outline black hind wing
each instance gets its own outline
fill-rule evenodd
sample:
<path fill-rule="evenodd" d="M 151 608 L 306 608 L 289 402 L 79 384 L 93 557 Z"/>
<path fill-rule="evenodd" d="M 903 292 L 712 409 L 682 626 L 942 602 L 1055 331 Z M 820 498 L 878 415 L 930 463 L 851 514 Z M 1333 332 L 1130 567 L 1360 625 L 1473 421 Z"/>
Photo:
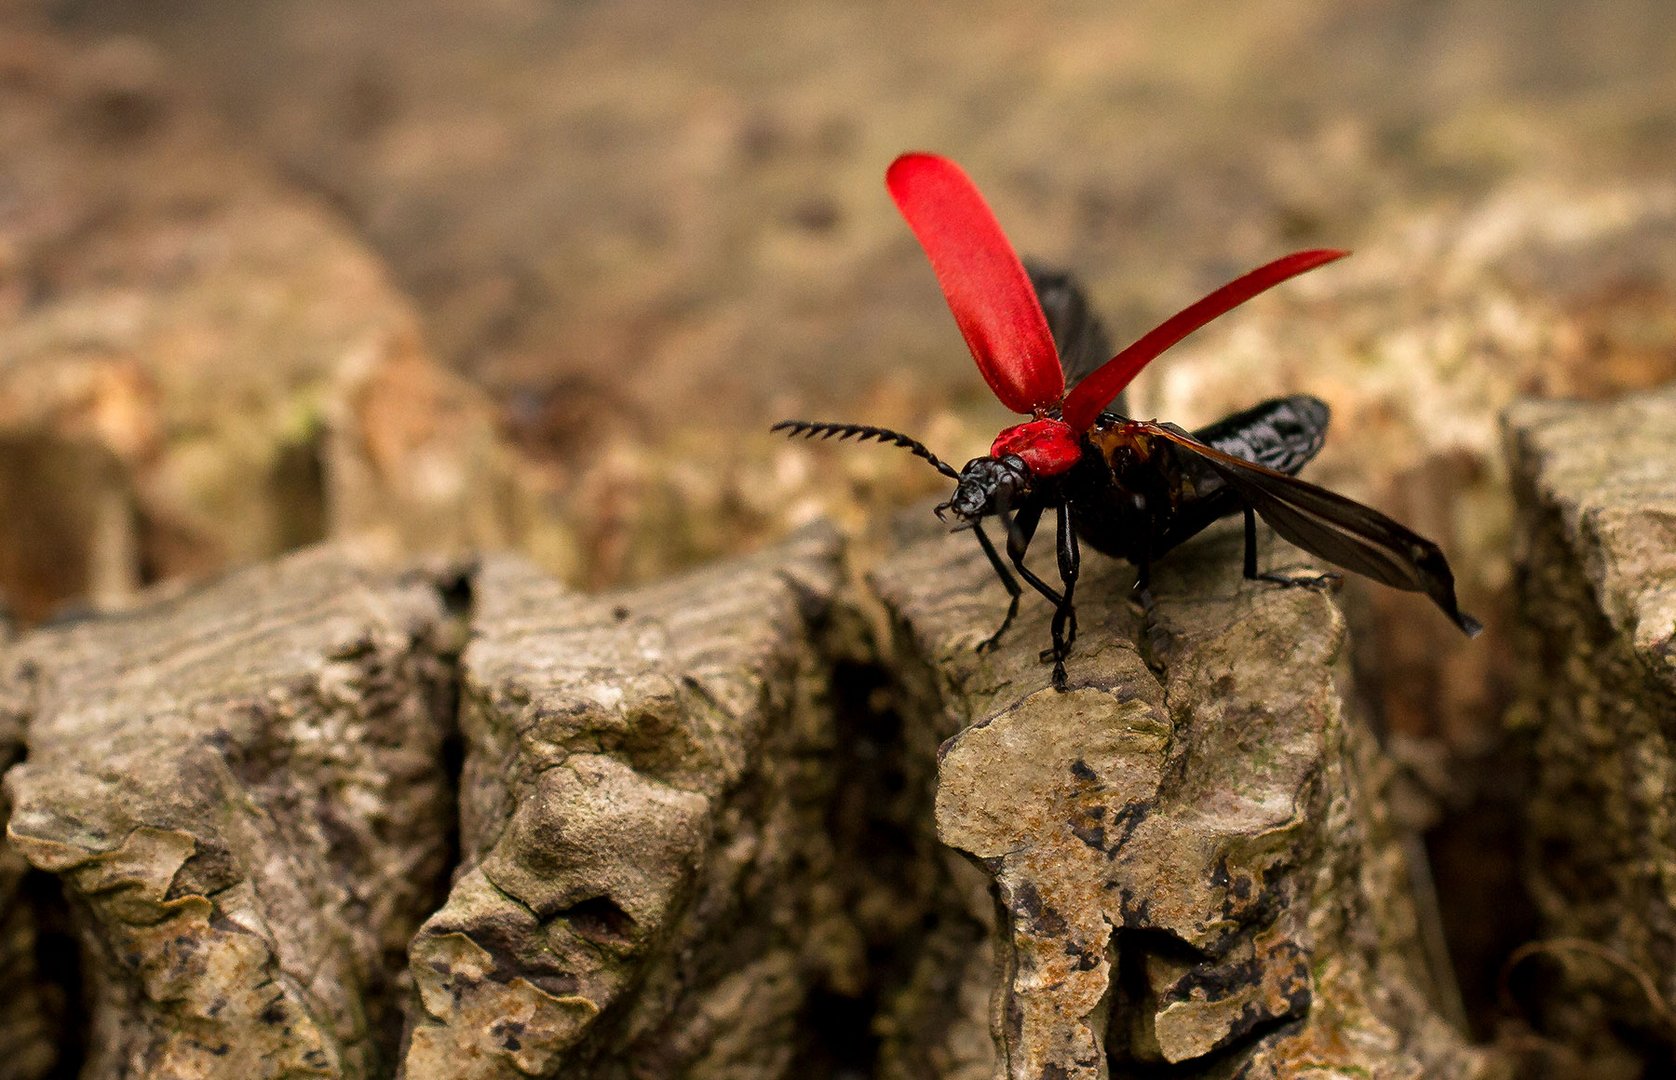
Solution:
<path fill-rule="evenodd" d="M 1308 394 L 1270 399 L 1222 419 L 1193 433 L 1194 439 L 1219 451 L 1289 475 L 1296 475 L 1322 448 L 1330 419 L 1330 411 L 1324 402 Z"/>
<path fill-rule="evenodd" d="M 1059 356 L 1067 387 L 1072 387 L 1112 358 L 1113 350 L 1102 324 L 1094 313 L 1080 284 L 1071 273 L 1053 268 L 1033 260 L 1026 260 L 1025 265 L 1033 287 L 1044 311 Z M 1121 394 L 1104 410 L 1122 414 L 1126 405 Z"/>
<path fill-rule="evenodd" d="M 1291 543 L 1336 565 L 1398 589 L 1424 593 L 1469 637 L 1478 634 L 1482 625 L 1458 608 L 1451 568 L 1437 545 L 1370 507 L 1308 482 L 1207 445 L 1173 425 L 1146 423 L 1146 430 L 1207 462 L 1268 523 Z"/>

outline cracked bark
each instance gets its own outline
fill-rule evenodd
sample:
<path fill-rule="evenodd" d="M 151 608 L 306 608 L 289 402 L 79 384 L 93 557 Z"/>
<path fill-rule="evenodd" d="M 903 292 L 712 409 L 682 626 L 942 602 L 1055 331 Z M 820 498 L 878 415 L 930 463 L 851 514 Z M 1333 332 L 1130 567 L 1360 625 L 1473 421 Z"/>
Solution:
<path fill-rule="evenodd" d="M 1676 1032 L 1669 1004 L 1676 996 L 1676 897 L 1670 870 L 1676 863 L 1676 829 L 1669 794 L 1676 777 L 1676 449 L 1676 388 L 1605 404 L 1525 402 L 1509 412 L 1506 427 L 1526 547 L 1519 560 L 1526 672 L 1516 731 L 1532 776 L 1526 857 L 1527 879 L 1543 920 L 1543 939 L 1518 974 L 1540 966 L 1547 982 L 1519 981 L 1532 997 L 1539 1026 L 1566 1046 L 1560 1063 L 1574 1075 L 1639 1077 L 1655 1063 L 1676 1064 Z"/>
<path fill-rule="evenodd" d="M 977 550 L 958 538 L 908 529 L 867 581 L 847 575 L 837 534 L 817 527 L 761 553 L 635 591 L 584 596 L 512 557 L 489 558 L 466 573 L 367 571 L 328 551 L 311 551 L 123 616 L 28 633 L 2 652 L 6 701 L 29 750 L 9 776 L 11 849 L 62 883 L 81 934 L 91 1013 L 85 1076 L 726 1077 L 1106 1077 L 1170 1066 L 1180 1076 L 1280 1075 L 1304 1063 L 1390 1077 L 1482 1075 L 1491 1065 L 1442 1022 L 1430 1004 L 1403 864 L 1380 807 L 1377 748 L 1344 709 L 1343 621 L 1324 593 L 1242 583 L 1235 535 L 1216 535 L 1162 564 L 1150 620 L 1127 600 L 1125 570 L 1089 567 L 1070 694 L 1053 693 L 1038 658 L 1048 613 L 1032 603 L 998 653 L 972 653 L 1004 605 Z"/>
<path fill-rule="evenodd" d="M 461 787 L 462 863 L 446 903 L 423 926 L 411 951 L 421 1010 L 404 1058 L 408 1077 L 770 1077 L 785 1074 L 797 1046 L 795 1029 L 810 975 L 836 922 L 832 850 L 824 830 L 834 732 L 812 634 L 832 603 L 838 580 L 836 536 L 818 530 L 768 554 L 661 585 L 600 598 L 571 593 L 519 560 L 493 560 L 477 575 L 474 635 L 461 668 L 466 763 Z"/>
<path fill-rule="evenodd" d="M 25 891 L 28 863 L 14 846 L 0 843 L 0 979 L 14 991 L 0 1001 L 0 1058 L 21 1078 L 45 1077 L 54 1065 L 65 1004 L 57 986 L 42 979 L 37 959 L 40 943 L 38 915 Z M 0 767 L 9 770 L 23 758 L 26 703 L 10 686 L 0 682 Z M 0 820 L 9 819 L 12 804 L 6 791 L 0 789 Z M 5 615 L 0 611 L 0 649 L 12 637 Z"/>
<path fill-rule="evenodd" d="M 91 1012 L 84 1077 L 370 1075 L 401 1021 L 397 957 L 436 897 L 452 827 L 452 800 L 439 752 L 451 724 L 445 611 L 438 590 L 423 577 L 361 572 L 321 551 L 242 574 L 129 616 L 34 632 L 5 652 L 1 682 L 22 704 L 28 758 L 7 774 L 9 848 L 60 881 L 83 938 L 82 966 Z"/>
<path fill-rule="evenodd" d="M 1122 596 L 1133 577 L 1104 562 L 1078 593 L 1082 628 L 1066 695 L 1052 692 L 1033 652 L 1047 638 L 1045 610 L 1034 610 L 1016 633 L 1029 647 L 1010 647 L 993 663 L 970 652 L 1000 610 L 985 588 L 982 560 L 937 539 L 910 546 L 879 575 L 878 586 L 896 621 L 899 648 L 917 670 L 911 710 L 919 722 L 950 735 L 939 754 L 937 833 L 991 877 L 999 989 L 989 1021 L 998 1055 L 994 1075 L 1032 1079 L 1136 1075 L 1164 1065 L 1180 1076 L 1285 1076 L 1304 1066 L 1388 1077 L 1483 1075 L 1494 1064 L 1467 1047 L 1429 1004 L 1433 981 L 1422 963 L 1403 856 L 1379 800 L 1381 769 L 1372 737 L 1346 713 L 1343 619 L 1320 591 L 1253 586 L 1240 580 L 1238 530 L 1225 531 L 1159 566 L 1155 606 L 1144 620 Z"/>

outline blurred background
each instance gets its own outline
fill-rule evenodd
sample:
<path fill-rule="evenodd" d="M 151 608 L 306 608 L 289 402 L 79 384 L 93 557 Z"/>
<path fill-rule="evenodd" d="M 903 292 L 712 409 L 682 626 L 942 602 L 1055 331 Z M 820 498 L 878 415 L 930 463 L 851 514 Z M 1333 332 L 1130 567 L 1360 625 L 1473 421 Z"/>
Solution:
<path fill-rule="evenodd" d="M 1348 588 L 1359 687 L 1392 752 L 1399 813 L 1429 841 L 1467 1014 L 1482 1036 L 1499 1023 L 1494 981 L 1523 924 L 1500 752 L 1512 681 L 1510 512 L 1496 417 L 1517 394 L 1604 396 L 1676 378 L 1676 6 L 1665 0 L 1302 0 L 995 3 L 527 0 L 246 3 L 0 0 L 0 592 L 21 624 L 97 608 L 327 537 L 390 555 L 514 546 L 583 588 L 629 583 L 760 543 L 822 513 L 862 532 L 941 485 L 917 460 L 885 449 L 793 447 L 765 431 L 786 416 L 901 427 L 956 462 L 983 451 L 1006 417 L 974 372 L 923 258 L 883 192 L 883 167 L 905 148 L 948 153 L 974 174 L 1021 251 L 1077 272 L 1120 342 L 1240 271 L 1298 246 L 1353 247 L 1357 255 L 1255 302 L 1158 363 L 1133 389 L 1134 412 L 1197 425 L 1276 392 L 1315 392 L 1335 407 L 1335 430 L 1311 476 L 1391 512 L 1443 543 L 1490 634 L 1468 647 L 1419 598 Z"/>

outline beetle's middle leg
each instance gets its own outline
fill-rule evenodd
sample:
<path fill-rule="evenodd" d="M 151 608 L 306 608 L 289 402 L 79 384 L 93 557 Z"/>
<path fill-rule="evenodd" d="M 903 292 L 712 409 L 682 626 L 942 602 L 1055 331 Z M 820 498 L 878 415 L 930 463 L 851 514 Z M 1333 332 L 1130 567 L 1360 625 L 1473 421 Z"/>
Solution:
<path fill-rule="evenodd" d="M 1243 507 L 1244 523 L 1244 558 L 1243 575 L 1248 580 L 1259 580 L 1276 583 L 1286 587 L 1300 587 L 1323 588 L 1335 585 L 1342 580 L 1341 575 L 1330 571 L 1321 574 L 1294 577 L 1272 572 L 1258 572 L 1256 513 L 1249 504 Z"/>
<path fill-rule="evenodd" d="M 1043 661 L 1051 659 L 1054 665 L 1052 677 L 1055 688 L 1061 691 L 1066 689 L 1065 661 L 1076 636 L 1076 617 L 1074 603 L 1075 586 L 1080 572 L 1080 552 L 1068 504 L 1062 502 L 1057 509 L 1057 547 L 1058 565 L 1064 589 L 1063 598 L 1056 607 L 1051 626 L 1053 648 L 1040 656 Z"/>

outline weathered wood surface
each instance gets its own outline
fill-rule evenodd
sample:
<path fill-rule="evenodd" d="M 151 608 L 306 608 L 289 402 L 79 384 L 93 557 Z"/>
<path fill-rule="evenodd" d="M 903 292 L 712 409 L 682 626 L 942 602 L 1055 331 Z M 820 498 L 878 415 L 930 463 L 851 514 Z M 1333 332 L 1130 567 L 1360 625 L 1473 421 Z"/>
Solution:
<path fill-rule="evenodd" d="M 23 893 L 30 866 L 11 843 L 0 843 L 0 980 L 12 990 L 0 1000 L 0 1062 L 6 1062 L 20 1077 L 46 1076 L 57 1059 L 62 1014 L 66 1003 L 58 985 L 40 977 L 40 918 L 45 915 Z M 0 681 L 0 768 L 10 771 L 22 758 L 24 750 L 24 725 L 27 714 L 26 700 L 13 685 Z M 12 805 L 8 792 L 0 788 L 0 821 L 9 819 Z M 0 611 L 0 649 L 6 645 L 12 635 L 4 613 Z"/>
<path fill-rule="evenodd" d="M 61 1048 L 86 1040 L 81 1076 L 604 1077 L 1118 1077 L 1168 1061 L 1184 1076 L 1279 1075 L 1302 1061 L 1390 1077 L 1484 1075 L 1490 1063 L 1438 1018 L 1401 859 L 1381 809 L 1373 743 L 1343 705 L 1343 621 L 1323 592 L 1243 583 L 1230 534 L 1163 570 L 1150 619 L 1127 599 L 1128 575 L 1108 565 L 1089 574 L 1070 694 L 1053 693 L 1039 659 L 1047 613 L 1032 603 L 1002 650 L 982 657 L 970 651 L 1004 606 L 966 538 L 913 529 L 867 584 L 844 573 L 837 534 L 817 528 L 765 552 L 631 592 L 584 597 L 513 558 L 492 558 L 465 573 L 364 571 L 321 549 L 125 615 L 29 633 L 0 653 L 5 701 L 29 755 L 8 774 L 10 850 L 56 880 L 75 916 L 88 1011 L 56 1034 Z"/>
<path fill-rule="evenodd" d="M 86 1077 L 373 1075 L 401 1027 L 401 953 L 445 881 L 454 829 L 453 794 L 442 749 L 453 727 L 449 619 L 440 589 L 421 575 L 366 574 L 315 551 L 124 617 L 35 632 L 5 652 L 3 685 L 21 704 L 28 759 L 7 773 L 9 848 L 57 879 L 83 938 L 81 972 L 89 1015 L 63 1044 L 84 1048 Z"/>
<path fill-rule="evenodd" d="M 825 964 L 820 952 L 840 919 L 832 844 L 824 828 L 837 772 L 830 767 L 836 735 L 818 634 L 829 621 L 839 577 L 837 535 L 820 529 L 770 553 L 634 592 L 592 598 L 570 592 L 521 561 L 491 560 L 474 578 L 473 634 L 461 666 L 461 720 L 466 752 L 461 788 L 461 862 L 447 900 L 424 924 L 410 950 L 420 1009 L 403 1064 L 409 1080 L 538 1076 L 768 1078 L 790 1074 L 808 989 Z"/>
<path fill-rule="evenodd" d="M 1573 1075 L 1640 1077 L 1653 1061 L 1668 1069 L 1676 1054 L 1676 824 L 1671 795 L 1676 789 L 1676 388 L 1608 404 L 1523 403 L 1508 414 L 1507 433 L 1526 546 L 1520 561 L 1527 672 L 1518 718 L 1531 779 L 1526 858 L 1527 879 L 1542 919 L 1543 937 L 1515 974 L 1535 1004 L 1537 1022 Z"/>
<path fill-rule="evenodd" d="M 1435 1006 L 1403 853 L 1381 804 L 1383 767 L 1372 735 L 1345 704 L 1345 624 L 1333 601 L 1317 589 L 1253 585 L 1239 577 L 1239 538 L 1234 528 L 1162 565 L 1153 609 L 1144 613 L 1125 596 L 1133 575 L 1102 561 L 1079 588 L 1082 634 L 1065 695 L 1053 692 L 1032 648 L 1011 648 L 992 662 L 971 652 L 1001 610 L 981 557 L 940 537 L 913 545 L 877 575 L 911 670 L 908 716 L 950 735 L 939 753 L 935 822 L 940 839 L 981 866 L 993 882 L 996 961 L 977 964 L 985 981 L 1000 978 L 989 1021 L 998 1051 L 995 1074 L 1017 1079 L 1119 1077 L 1169 1065 L 1178 1076 L 1289 1076 L 1304 1068 L 1382 1077 L 1482 1076 L 1491 1065 L 1443 1022 Z M 1042 604 L 1034 606 L 1016 633 L 1037 648 L 1048 637 Z"/>

